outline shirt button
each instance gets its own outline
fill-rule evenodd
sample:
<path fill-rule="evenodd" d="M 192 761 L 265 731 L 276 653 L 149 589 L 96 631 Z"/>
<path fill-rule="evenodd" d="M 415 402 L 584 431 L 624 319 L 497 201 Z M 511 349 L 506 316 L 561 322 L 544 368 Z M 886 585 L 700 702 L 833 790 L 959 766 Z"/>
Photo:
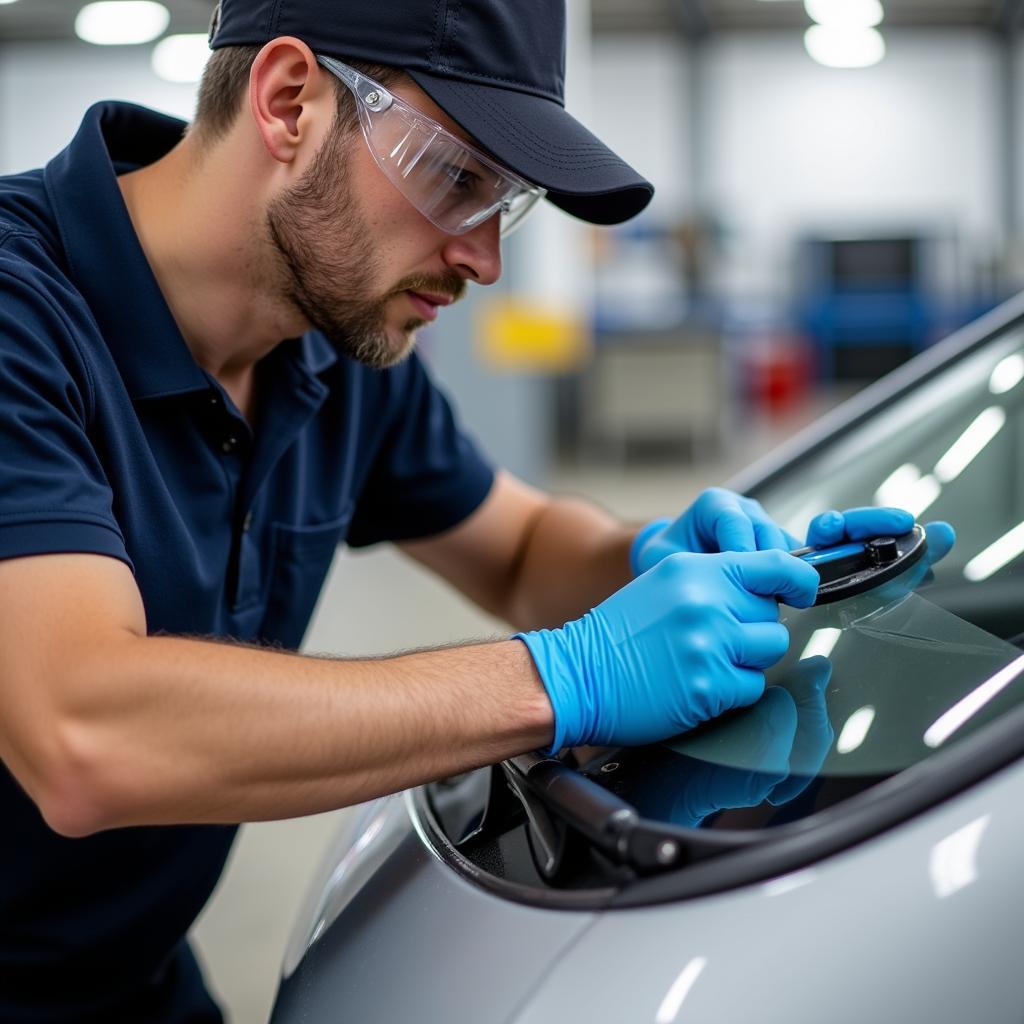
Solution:
<path fill-rule="evenodd" d="M 231 453 L 238 446 L 238 440 L 236 436 L 229 436 L 221 443 L 221 450 L 225 453 Z"/>
<path fill-rule="evenodd" d="M 253 514 L 251 510 L 246 513 L 246 514 L 243 520 L 241 529 L 243 533 L 249 531 L 252 524 Z"/>

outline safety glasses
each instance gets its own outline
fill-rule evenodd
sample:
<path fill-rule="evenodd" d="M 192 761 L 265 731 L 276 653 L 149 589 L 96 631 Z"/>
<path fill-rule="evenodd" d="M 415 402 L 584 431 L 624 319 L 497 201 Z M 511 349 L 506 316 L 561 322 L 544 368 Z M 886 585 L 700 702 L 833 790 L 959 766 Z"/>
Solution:
<path fill-rule="evenodd" d="M 318 55 L 316 61 L 342 81 L 353 93 L 364 138 L 373 157 L 384 174 L 421 214 L 447 234 L 458 235 L 469 231 L 500 212 L 500 235 L 506 238 L 546 192 L 500 166 L 478 150 L 464 142 L 376 82 L 338 60 Z"/>

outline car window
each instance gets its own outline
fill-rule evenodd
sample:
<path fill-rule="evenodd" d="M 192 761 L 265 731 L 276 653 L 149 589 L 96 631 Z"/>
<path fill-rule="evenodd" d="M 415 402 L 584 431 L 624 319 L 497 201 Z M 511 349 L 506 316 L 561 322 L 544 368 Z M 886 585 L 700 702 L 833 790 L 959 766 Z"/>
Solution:
<path fill-rule="evenodd" d="M 811 516 L 825 509 L 884 503 L 909 509 L 921 521 L 944 518 L 957 528 L 957 545 L 938 565 L 916 567 L 879 590 L 807 611 L 783 610 L 792 641 L 788 656 L 766 674 L 766 694 L 756 705 L 669 741 L 643 749 L 606 751 L 581 767 L 588 776 L 629 801 L 643 816 L 688 827 L 743 829 L 774 826 L 800 819 L 857 793 L 975 732 L 1024 700 L 1024 659 L 1017 644 L 1024 630 L 1024 335 L 1014 329 L 966 356 L 752 491 L 793 534 L 802 535 Z"/>

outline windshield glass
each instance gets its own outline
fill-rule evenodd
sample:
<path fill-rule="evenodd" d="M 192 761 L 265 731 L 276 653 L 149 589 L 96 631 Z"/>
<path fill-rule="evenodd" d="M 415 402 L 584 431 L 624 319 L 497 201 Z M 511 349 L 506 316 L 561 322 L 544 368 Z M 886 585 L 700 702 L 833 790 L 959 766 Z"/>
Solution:
<path fill-rule="evenodd" d="M 631 802 L 642 815 L 691 827 L 756 828 L 796 820 L 850 796 L 964 738 L 1024 700 L 1024 658 L 1019 647 L 1024 629 L 1024 417 L 1024 334 L 1016 328 L 957 361 L 753 492 L 776 519 L 799 537 L 812 516 L 821 510 L 880 503 L 907 508 L 922 522 L 944 518 L 957 528 L 957 545 L 938 565 L 921 564 L 878 590 L 816 609 L 782 611 L 792 639 L 788 656 L 766 674 L 767 688 L 760 702 L 665 743 L 641 749 L 605 751 L 582 767 L 586 774 Z"/>

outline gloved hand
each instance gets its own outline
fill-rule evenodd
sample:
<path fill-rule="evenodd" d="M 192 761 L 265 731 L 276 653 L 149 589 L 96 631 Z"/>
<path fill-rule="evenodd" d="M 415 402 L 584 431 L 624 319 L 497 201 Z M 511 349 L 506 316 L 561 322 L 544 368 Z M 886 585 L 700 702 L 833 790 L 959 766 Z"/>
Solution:
<path fill-rule="evenodd" d="M 758 501 L 721 488 L 711 488 L 704 491 L 684 513 L 674 520 L 664 519 L 655 520 L 642 528 L 631 545 L 630 560 L 634 575 L 640 575 L 668 554 L 679 552 L 752 551 L 774 548 L 789 551 L 804 545 L 774 522 Z M 885 534 L 900 535 L 910 530 L 914 521 L 910 513 L 890 508 L 856 508 L 843 513 L 831 511 L 816 516 L 809 526 L 806 544 L 816 546 L 832 545 L 845 540 L 857 540 Z"/>
<path fill-rule="evenodd" d="M 835 737 L 825 705 L 824 692 L 831 675 L 831 663 L 820 655 L 797 662 L 787 680 L 787 687 L 770 686 L 757 704 L 727 727 L 739 733 L 728 738 L 729 747 L 740 746 L 749 757 L 749 768 L 699 761 L 688 767 L 681 786 L 671 793 L 671 803 L 658 815 L 685 827 L 699 827 L 709 815 L 725 809 L 757 806 L 766 800 L 778 807 L 797 797 L 817 775 Z"/>
<path fill-rule="evenodd" d="M 680 733 L 729 709 L 755 702 L 764 690 L 763 670 L 782 658 L 789 644 L 788 631 L 778 621 L 777 596 L 795 607 L 811 606 L 820 580 L 812 566 L 781 551 L 704 555 L 672 554 L 583 616 L 558 629 L 516 634 L 529 648 L 554 710 L 555 732 L 550 753 L 570 745 L 640 745 Z"/>

